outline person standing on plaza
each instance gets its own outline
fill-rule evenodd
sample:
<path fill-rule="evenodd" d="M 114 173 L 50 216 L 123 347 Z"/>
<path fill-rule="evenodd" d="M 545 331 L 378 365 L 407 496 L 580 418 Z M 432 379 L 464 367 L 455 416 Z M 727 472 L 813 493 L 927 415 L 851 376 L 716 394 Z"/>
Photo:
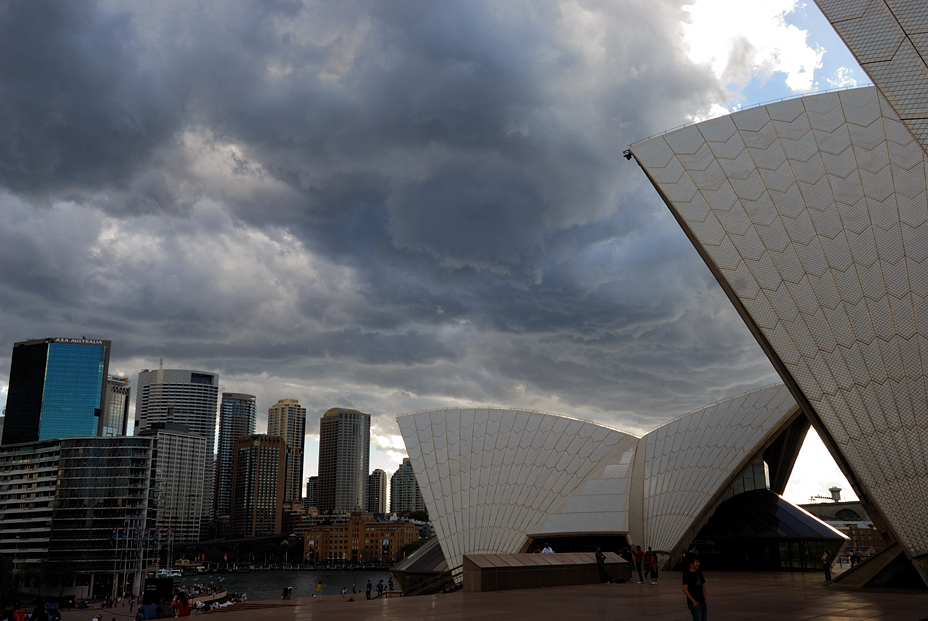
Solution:
<path fill-rule="evenodd" d="M 371 595 L 373 586 L 370 580 L 368 579 L 367 581 L 365 595 L 366 593 L 366 599 L 369 600 L 371 599 Z"/>
<path fill-rule="evenodd" d="M 317 601 L 321 600 L 322 592 L 322 581 L 323 580 L 319 579 L 316 588 L 316 593 Z"/>
<path fill-rule="evenodd" d="M 37 599 L 36 604 L 31 613 L 30 621 L 47 621 L 47 614 L 45 610 L 44 603 L 42 599 Z"/>
<path fill-rule="evenodd" d="M 832 580 L 831 569 L 831 559 L 829 551 L 826 549 L 823 554 L 821 558 L 822 565 L 824 570 L 825 578 L 828 582 Z"/>
<path fill-rule="evenodd" d="M 640 545 L 637 545 L 633 553 L 633 558 L 636 569 L 639 577 L 638 584 L 642 584 L 644 579 L 642 569 L 644 554 L 642 550 Z"/>
<path fill-rule="evenodd" d="M 171 608 L 177 611 L 177 617 L 186 617 L 190 615 L 190 608 L 188 600 L 184 591 L 180 591 L 172 603 Z"/>
<path fill-rule="evenodd" d="M 597 547 L 595 554 L 595 558 L 599 572 L 600 578 L 600 583 L 606 583 L 611 582 L 606 566 L 604 553 L 602 551 L 601 547 Z"/>
<path fill-rule="evenodd" d="M 707 621 L 707 591 L 705 585 L 705 579 L 700 569 L 700 559 L 694 554 L 688 556 L 690 561 L 690 565 L 688 569 L 684 570 L 682 579 L 683 585 L 683 591 L 686 597 L 686 603 L 694 621 Z"/>
<path fill-rule="evenodd" d="M 651 580 L 651 585 L 656 585 L 658 577 L 658 560 L 657 555 L 653 552 L 651 547 L 649 546 L 645 554 L 645 558 L 646 572 L 650 572 Z"/>

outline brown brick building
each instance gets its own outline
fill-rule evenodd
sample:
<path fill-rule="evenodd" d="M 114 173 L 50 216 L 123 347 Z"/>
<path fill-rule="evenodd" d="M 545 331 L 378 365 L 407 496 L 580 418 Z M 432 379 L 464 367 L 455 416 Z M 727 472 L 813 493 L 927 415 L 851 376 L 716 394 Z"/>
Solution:
<path fill-rule="evenodd" d="M 376 522 L 371 512 L 356 511 L 351 514 L 349 524 L 320 525 L 307 528 L 304 535 L 305 557 L 308 561 L 344 560 L 351 562 L 378 562 L 393 563 L 402 558 L 400 550 L 406 544 L 419 540 L 419 530 L 416 525 L 408 523 L 392 523 Z"/>

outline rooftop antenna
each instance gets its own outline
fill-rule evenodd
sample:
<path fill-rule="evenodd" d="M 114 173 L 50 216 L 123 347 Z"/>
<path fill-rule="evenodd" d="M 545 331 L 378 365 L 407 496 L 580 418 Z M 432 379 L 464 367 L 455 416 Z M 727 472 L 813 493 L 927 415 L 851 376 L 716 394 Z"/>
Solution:
<path fill-rule="evenodd" d="M 161 358 L 159 358 L 159 370 L 163 370 L 163 357 Z"/>

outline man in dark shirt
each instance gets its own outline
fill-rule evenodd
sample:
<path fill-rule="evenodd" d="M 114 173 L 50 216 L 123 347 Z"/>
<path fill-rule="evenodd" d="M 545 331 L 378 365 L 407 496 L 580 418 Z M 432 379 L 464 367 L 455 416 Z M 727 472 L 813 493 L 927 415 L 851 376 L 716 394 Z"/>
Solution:
<path fill-rule="evenodd" d="M 707 594 L 705 584 L 705 579 L 700 569 L 700 560 L 696 555 L 688 556 L 690 563 L 689 569 L 683 572 L 683 591 L 686 596 L 686 602 L 694 621 L 706 621 L 707 617 Z"/>
<path fill-rule="evenodd" d="M 597 547 L 595 554 L 595 559 L 599 570 L 600 580 L 601 583 L 607 582 L 611 582 L 608 573 L 605 562 L 605 556 L 601 549 L 601 547 Z"/>

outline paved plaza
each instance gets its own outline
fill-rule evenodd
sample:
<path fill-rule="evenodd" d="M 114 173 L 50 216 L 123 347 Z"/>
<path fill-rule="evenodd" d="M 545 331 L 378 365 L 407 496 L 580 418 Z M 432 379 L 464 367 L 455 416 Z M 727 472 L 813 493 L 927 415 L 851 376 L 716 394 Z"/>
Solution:
<path fill-rule="evenodd" d="M 446 595 L 365 600 L 362 593 L 350 602 L 340 596 L 327 596 L 318 601 L 311 597 L 298 597 L 289 601 L 262 601 L 230 606 L 217 612 L 205 613 L 219 621 L 311 620 L 340 621 L 371 619 L 386 621 L 430 620 L 435 621 L 478 620 L 483 621 L 575 619 L 582 620 L 638 620 L 685 621 L 691 618 L 685 607 L 679 572 L 668 572 L 662 576 L 658 585 L 629 583 L 589 585 L 529 590 L 476 593 L 458 592 Z M 712 621 L 740 621 L 756 619 L 841 621 L 847 620 L 919 621 L 928 617 L 928 593 L 842 590 L 822 587 L 822 573 L 706 572 L 710 613 Z M 90 621 L 97 610 L 65 611 L 62 621 Z M 128 608 L 103 610 L 103 621 L 131 619 Z"/>

